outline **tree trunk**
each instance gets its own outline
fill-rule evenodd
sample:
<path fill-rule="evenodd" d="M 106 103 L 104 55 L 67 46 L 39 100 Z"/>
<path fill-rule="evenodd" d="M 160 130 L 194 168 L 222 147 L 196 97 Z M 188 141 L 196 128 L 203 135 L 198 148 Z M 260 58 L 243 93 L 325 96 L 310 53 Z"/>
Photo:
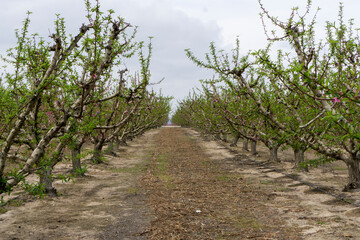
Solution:
<path fill-rule="evenodd" d="M 249 151 L 248 146 L 248 139 L 244 138 L 243 143 L 243 150 L 248 151 Z"/>
<path fill-rule="evenodd" d="M 353 157 L 350 161 L 346 162 L 348 169 L 348 184 L 344 187 L 343 191 L 349 191 L 353 189 L 357 189 L 360 188 L 360 172 L 359 163 L 360 159 L 358 159 L 355 157 Z"/>
<path fill-rule="evenodd" d="M 227 134 L 225 133 L 221 134 L 223 135 L 223 139 L 222 140 L 227 143 L 228 142 L 227 138 Z"/>
<path fill-rule="evenodd" d="M 127 144 L 125 139 L 121 139 L 119 143 L 120 143 L 121 146 L 128 146 L 128 144 Z"/>
<path fill-rule="evenodd" d="M 119 139 L 116 139 L 115 142 L 114 147 L 114 151 L 119 151 L 119 148 L 120 144 Z"/>
<path fill-rule="evenodd" d="M 216 140 L 221 140 L 221 134 L 220 133 L 216 133 L 218 134 L 214 134 L 216 135 L 214 136 Z"/>
<path fill-rule="evenodd" d="M 279 162 L 280 162 L 280 159 L 278 157 L 278 148 L 280 147 L 276 146 L 273 146 L 269 149 L 270 153 L 270 161 Z"/>
<path fill-rule="evenodd" d="M 14 140 L 19 133 L 27 118 L 27 117 L 32 110 L 35 106 L 37 102 L 38 98 L 38 96 L 37 95 L 33 95 L 30 101 L 27 105 L 24 111 L 18 116 L 16 121 L 13 127 L 9 133 L 4 144 L 1 148 L 0 153 L 0 176 L 4 176 L 4 171 L 7 158 L 7 156 L 9 152 Z M 16 179 L 14 183 L 15 186 L 18 182 Z M 5 186 L 4 189 L 6 188 Z"/>
<path fill-rule="evenodd" d="M 80 140 L 74 140 L 73 144 L 71 144 L 71 148 L 72 164 L 72 171 L 74 174 L 84 176 L 84 172 L 80 171 L 82 170 L 81 163 L 81 149 L 84 143 L 85 143 L 85 139 L 84 138 Z"/>
<path fill-rule="evenodd" d="M 103 162 L 102 155 L 102 149 L 104 144 L 104 140 L 99 140 L 101 141 L 96 141 L 94 145 L 93 160 L 94 163 L 101 163 Z"/>
<path fill-rule="evenodd" d="M 53 180 L 52 175 L 52 171 L 55 165 L 62 160 L 62 157 L 64 149 L 66 145 L 64 142 L 59 142 L 53 152 L 49 162 L 41 166 L 41 163 L 39 164 L 41 167 L 40 174 L 39 173 L 40 179 L 39 184 L 43 186 L 44 188 L 44 193 L 48 194 L 50 196 L 58 196 L 57 194 L 57 190 L 52 186 Z M 66 127 L 65 132 L 67 132 L 68 128 L 67 129 Z"/>
<path fill-rule="evenodd" d="M 299 149 L 294 149 L 295 166 L 297 168 L 298 168 L 303 171 L 307 172 L 309 171 L 308 166 L 303 166 L 305 165 L 301 164 L 305 162 L 305 160 L 304 156 L 305 150 Z"/>
<path fill-rule="evenodd" d="M 251 154 L 253 155 L 257 155 L 258 154 L 256 148 L 257 142 L 255 141 L 251 141 Z"/>
<path fill-rule="evenodd" d="M 117 156 L 115 152 L 114 151 L 114 145 L 113 141 L 110 141 L 108 144 L 108 149 L 107 147 L 106 153 L 113 156 Z"/>
<path fill-rule="evenodd" d="M 45 167 L 45 168 L 41 170 L 40 177 L 40 184 L 43 185 L 45 193 L 50 196 L 57 196 L 57 191 L 52 185 L 53 182 L 52 177 L 52 171 L 51 167 Z"/>
<path fill-rule="evenodd" d="M 28 173 L 31 169 L 31 166 L 37 163 L 43 155 L 44 154 L 44 150 L 51 140 L 55 137 L 58 132 L 66 123 L 65 119 L 62 119 L 45 134 L 32 152 L 30 156 L 22 168 L 18 173 L 20 174 L 24 174 Z M 10 187 L 14 186 L 18 184 L 20 180 L 20 178 L 13 178 L 8 181 L 6 187 Z"/>
<path fill-rule="evenodd" d="M 240 135 L 238 134 L 236 134 L 234 139 L 233 142 L 229 145 L 232 147 L 236 147 L 239 139 L 240 137 Z"/>
<path fill-rule="evenodd" d="M 81 146 L 79 149 L 76 144 L 76 147 L 73 149 L 71 149 L 72 159 L 72 172 L 74 173 L 78 173 L 81 168 L 81 159 L 80 155 L 81 151 Z M 82 173 L 81 175 L 83 176 L 84 174 Z"/>

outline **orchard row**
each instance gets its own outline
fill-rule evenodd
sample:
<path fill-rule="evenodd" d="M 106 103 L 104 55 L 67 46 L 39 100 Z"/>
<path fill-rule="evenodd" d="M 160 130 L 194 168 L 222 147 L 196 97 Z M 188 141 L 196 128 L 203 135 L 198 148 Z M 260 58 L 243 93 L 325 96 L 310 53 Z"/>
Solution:
<path fill-rule="evenodd" d="M 268 35 L 268 48 L 241 55 L 238 41 L 235 48 L 229 53 L 218 51 L 212 42 L 210 46 L 210 51 L 205 57 L 204 61 L 197 58 L 191 51 L 187 49 L 187 56 L 200 67 L 213 70 L 216 74 L 213 80 L 202 80 L 202 91 L 194 93 L 180 103 L 172 119 L 174 123 L 198 128 L 218 136 L 233 135 L 236 143 L 239 138 L 252 142 L 254 148 L 259 140 L 269 148 L 271 160 L 278 161 L 277 152 L 280 147 L 291 147 L 294 151 L 296 166 L 305 171 L 310 167 L 337 160 L 344 161 L 348 167 L 349 179 L 346 189 L 360 188 L 360 40 L 351 20 L 347 24 L 343 18 L 343 6 L 340 6 L 338 23 L 328 22 L 326 26 L 327 34 L 325 40 L 317 41 L 315 37 L 315 17 L 309 21 L 310 1 L 305 15 L 301 15 L 298 9 L 294 8 L 288 20 L 282 21 L 270 15 L 261 3 L 263 23 L 270 19 L 272 25 L 281 35 Z M 303 153 L 309 149 L 316 151 L 319 158 L 305 161 Z M 274 48 L 274 42 L 286 42 L 290 48 L 289 52 Z M 265 31 L 269 28 L 264 23 Z"/>
<path fill-rule="evenodd" d="M 26 177 L 34 173 L 39 175 L 41 181 L 37 186 L 40 190 L 50 194 L 56 192 L 52 185 L 53 176 L 52 171 L 55 165 L 64 160 L 64 153 L 71 152 L 74 175 L 84 174 L 85 167 L 81 165 L 81 149 L 85 143 L 93 143 L 92 160 L 96 164 L 103 161 L 103 146 L 108 144 L 107 152 L 112 153 L 118 147 L 149 129 L 159 127 L 167 122 L 170 109 L 170 99 L 147 89 L 150 84 L 150 73 L 149 68 L 151 53 L 151 42 L 146 49 L 143 43 L 134 40 L 136 29 L 122 19 L 115 16 L 112 10 L 105 14 L 101 12 L 99 2 L 94 7 L 86 0 L 86 6 L 88 23 L 81 26 L 76 36 L 67 33 L 64 19 L 57 15 L 51 43 L 35 34 L 29 34 L 29 14 L 25 21 L 21 30 L 16 31 L 17 46 L 9 50 L 4 60 L 6 68 L 1 78 L 0 95 L 0 192 L 9 192 L 20 183 L 27 187 Z M 131 76 L 122 67 L 125 59 L 137 56 L 141 67 L 139 72 Z"/>

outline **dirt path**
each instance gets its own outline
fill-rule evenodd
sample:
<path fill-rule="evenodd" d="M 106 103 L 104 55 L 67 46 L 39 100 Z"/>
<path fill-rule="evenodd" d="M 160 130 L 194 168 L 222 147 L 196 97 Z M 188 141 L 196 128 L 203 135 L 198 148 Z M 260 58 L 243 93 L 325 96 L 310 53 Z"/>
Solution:
<path fill-rule="evenodd" d="M 217 154 L 216 158 L 211 158 L 206 152 L 199 139 L 193 135 L 191 131 L 178 128 L 164 128 L 155 137 L 157 144 L 153 152 L 152 160 L 144 182 L 145 187 L 148 191 L 149 200 L 156 217 L 152 222 L 149 232 L 149 239 L 300 239 L 297 228 L 288 226 L 278 217 L 275 209 L 269 207 L 265 204 L 269 199 L 269 192 L 256 186 L 248 184 L 239 173 L 232 172 L 224 162 L 224 158 L 233 155 L 222 156 L 226 151 Z"/>
<path fill-rule="evenodd" d="M 66 183 L 56 182 L 55 186 L 62 195 L 56 198 L 35 199 L 20 193 L 18 199 L 0 209 L 0 239 L 108 239 L 167 239 L 330 239 L 360 239 L 359 220 L 360 211 L 356 208 L 336 201 L 331 197 L 311 191 L 308 187 L 286 178 L 282 175 L 254 165 L 245 160 L 245 153 L 238 148 L 230 148 L 218 142 L 203 140 L 197 131 L 180 128 L 160 128 L 148 132 L 119 151 L 117 157 L 107 156 L 106 164 L 92 165 L 88 162 L 88 172 L 86 177 L 76 179 L 75 183 Z M 305 180 L 319 180 L 320 173 L 330 179 L 326 182 L 335 186 L 336 179 L 332 179 L 330 173 L 321 168 L 306 175 L 296 173 Z M 70 163 L 57 166 L 55 173 L 66 172 L 70 167 Z M 263 152 L 259 147 L 260 156 L 254 158 L 259 161 L 265 161 Z M 354 193 L 351 198 L 358 198 L 360 193 Z M 281 163 L 286 167 L 288 163 Z M 343 195 L 350 199 L 350 195 Z"/>

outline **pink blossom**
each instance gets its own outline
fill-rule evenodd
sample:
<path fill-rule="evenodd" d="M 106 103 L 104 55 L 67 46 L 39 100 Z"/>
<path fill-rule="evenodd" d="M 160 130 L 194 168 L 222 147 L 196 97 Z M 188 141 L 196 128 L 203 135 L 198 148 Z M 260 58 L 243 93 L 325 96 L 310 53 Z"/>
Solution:
<path fill-rule="evenodd" d="M 335 98 L 331 101 L 334 103 L 340 103 L 340 99 L 336 98 L 338 97 L 333 97 Z"/>

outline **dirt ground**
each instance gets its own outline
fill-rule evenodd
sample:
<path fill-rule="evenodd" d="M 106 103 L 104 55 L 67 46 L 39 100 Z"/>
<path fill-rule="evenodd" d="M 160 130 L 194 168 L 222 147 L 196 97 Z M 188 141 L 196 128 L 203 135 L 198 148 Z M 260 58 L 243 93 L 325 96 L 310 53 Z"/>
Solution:
<path fill-rule="evenodd" d="M 144 192 L 139 186 L 140 176 L 146 171 L 146 162 L 148 152 L 154 144 L 154 137 L 159 131 L 155 130 L 149 132 L 132 142 L 126 147 L 122 147 L 115 157 L 106 155 L 106 164 L 93 165 L 86 161 L 88 171 L 85 177 L 76 178 L 74 182 L 63 183 L 57 180 L 54 185 L 60 194 L 60 197 L 46 197 L 42 199 L 36 199 L 20 192 L 14 193 L 20 197 L 11 202 L 2 209 L 8 212 L 0 214 L 0 239 L 34 239 L 38 240 L 59 239 L 63 240 L 84 239 L 88 240 L 95 239 L 147 239 L 139 233 L 149 224 L 151 217 Z M 54 173 L 66 172 L 71 167 L 70 163 L 58 165 Z M 5 200 L 15 196 L 4 196 Z"/>
<path fill-rule="evenodd" d="M 335 162 L 326 164 L 312 169 L 307 173 L 294 169 L 293 156 L 291 149 L 279 151 L 279 156 L 281 163 L 268 162 L 269 153 L 267 148 L 260 143 L 257 147 L 258 156 L 254 156 L 246 151 L 242 150 L 242 143 L 238 142 L 238 147 L 230 147 L 228 143 L 209 141 L 203 142 L 205 151 L 214 158 L 218 158 L 220 154 L 223 154 L 224 164 L 227 164 L 230 172 L 240 173 L 248 183 L 266 190 L 269 194 L 269 198 L 265 205 L 277 210 L 277 214 L 286 222 L 287 226 L 299 228 L 303 239 L 325 240 L 346 239 L 360 239 L 360 208 L 346 203 L 340 200 L 323 192 L 324 191 L 337 196 L 355 204 L 360 205 L 360 192 L 341 192 L 347 181 L 347 170 L 346 165 L 342 162 Z M 321 190 L 314 189 L 300 182 L 284 176 L 289 175 L 320 188 Z M 316 157 L 311 151 L 306 153 L 305 159 L 307 160 Z M 190 130 L 194 136 L 201 136 L 196 131 Z M 261 164 L 254 164 L 254 162 L 245 160 L 247 157 Z M 230 153 L 235 154 L 235 157 L 228 155 Z"/>
<path fill-rule="evenodd" d="M 86 161 L 88 172 L 85 177 L 76 178 L 74 182 L 63 183 L 59 180 L 54 184 L 61 196 L 53 198 L 36 199 L 18 191 L 10 196 L 3 196 L 5 200 L 17 198 L 0 209 L 0 239 L 170 239 L 360 239 L 360 210 L 356 207 L 337 200 L 333 197 L 288 178 L 282 173 L 271 171 L 275 168 L 303 180 L 311 182 L 331 193 L 340 195 L 349 201 L 360 204 L 360 192 L 346 193 L 340 192 L 346 181 L 346 167 L 338 162 L 312 169 L 307 174 L 292 168 L 292 152 L 288 150 L 279 153 L 282 164 L 267 163 L 268 154 L 264 146 L 258 146 L 259 156 L 252 156 L 238 147 L 230 148 L 228 144 L 204 139 L 195 130 L 172 127 L 165 127 L 152 130 L 120 149 L 116 157 L 106 156 L 106 164 L 93 165 Z M 55 173 L 64 172 L 71 168 L 69 162 L 57 166 Z M 248 160 L 249 157 L 267 165 L 259 166 Z"/>

